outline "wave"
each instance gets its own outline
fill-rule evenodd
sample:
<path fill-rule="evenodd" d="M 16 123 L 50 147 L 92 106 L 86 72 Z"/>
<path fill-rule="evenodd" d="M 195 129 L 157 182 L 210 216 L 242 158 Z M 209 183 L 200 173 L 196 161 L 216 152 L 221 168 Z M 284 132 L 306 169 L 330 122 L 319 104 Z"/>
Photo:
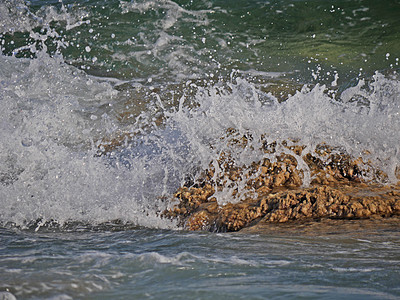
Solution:
<path fill-rule="evenodd" d="M 276 164 L 285 155 L 296 159 L 294 167 L 304 189 L 323 179 L 310 162 L 311 158 L 323 166 L 325 177 L 334 169 L 341 176 L 373 184 L 390 185 L 398 182 L 399 170 L 400 87 L 395 58 L 389 54 L 386 62 L 393 66 L 369 76 L 359 76 L 325 65 L 305 62 L 308 75 L 297 70 L 295 64 L 287 71 L 253 58 L 262 54 L 257 41 L 258 29 L 250 34 L 251 44 L 243 40 L 244 32 L 230 33 L 231 49 L 226 41 L 217 40 L 223 32 L 223 19 L 235 12 L 203 2 L 197 7 L 179 5 L 172 1 L 114 1 L 108 9 L 88 3 L 40 5 L 36 2 L 7 1 L 0 3 L 0 86 L 1 90 L 0 173 L 0 223 L 39 228 L 55 222 L 61 226 L 73 223 L 96 225 L 118 220 L 123 223 L 151 227 L 176 228 L 179 220 L 172 221 L 159 216 L 162 212 L 173 207 L 179 201 L 172 196 L 180 187 L 189 187 L 204 179 L 204 174 L 212 169 L 223 177 L 225 172 L 220 163 L 221 157 L 229 158 L 233 165 L 251 171 L 251 164 L 266 160 Z M 219 205 L 241 201 L 231 197 L 233 190 L 245 195 L 247 180 L 230 180 L 215 196 Z M 211 34 L 193 37 L 193 31 L 185 32 L 189 25 L 209 30 Z M 141 35 L 130 27 L 137 16 Z M 173 63 L 174 59 L 182 56 L 183 65 Z M 121 67 L 127 59 L 134 59 L 129 66 Z M 125 23 L 115 22 L 120 16 Z M 215 48 L 220 56 L 210 53 Z M 238 63 L 248 59 L 248 64 Z"/>

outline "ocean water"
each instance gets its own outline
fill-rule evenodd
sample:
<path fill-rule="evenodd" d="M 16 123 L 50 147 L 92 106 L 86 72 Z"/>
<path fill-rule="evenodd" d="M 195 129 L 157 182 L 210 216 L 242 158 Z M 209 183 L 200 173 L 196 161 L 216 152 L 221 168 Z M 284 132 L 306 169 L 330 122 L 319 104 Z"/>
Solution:
<path fill-rule="evenodd" d="M 238 164 L 247 164 L 274 156 L 257 150 L 266 142 L 287 142 L 303 145 L 306 152 L 313 152 L 318 144 L 325 143 L 342 153 L 361 158 L 383 174 L 378 176 L 373 172 L 362 174 L 363 180 L 389 185 L 397 182 L 400 175 L 400 0 L 346 1 L 260 1 L 78 0 L 74 1 L 4 0 L 0 2 L 0 259 L 0 291 L 8 291 L 19 299 L 126 298 L 364 298 L 378 299 L 399 297 L 399 232 L 396 226 L 375 229 L 332 231 L 309 235 L 291 228 L 282 233 L 248 233 L 226 234 L 185 232 L 175 221 L 160 217 L 160 212 L 176 203 L 172 196 L 179 186 L 195 180 L 230 147 L 224 136 L 233 130 L 238 136 L 251 136 L 251 146 L 232 154 Z M 301 157 L 296 156 L 305 187 L 312 181 L 312 174 Z M 220 191 L 216 196 L 220 205 L 231 201 L 230 191 Z M 289 148 L 278 147 L 277 151 L 294 155 Z"/>
<path fill-rule="evenodd" d="M 388 228 L 363 230 L 359 228 L 347 229 L 347 235 L 335 228 L 327 233 L 314 235 L 286 233 L 258 234 L 218 234 L 139 228 L 116 232 L 103 231 L 95 232 L 81 231 L 54 233 L 15 232 L 2 229 L 1 262 L 1 285 L 3 289 L 8 288 L 17 298 L 26 299 L 314 299 L 397 299 L 400 294 L 398 279 L 400 274 L 399 267 L 400 233 L 396 224 Z"/>

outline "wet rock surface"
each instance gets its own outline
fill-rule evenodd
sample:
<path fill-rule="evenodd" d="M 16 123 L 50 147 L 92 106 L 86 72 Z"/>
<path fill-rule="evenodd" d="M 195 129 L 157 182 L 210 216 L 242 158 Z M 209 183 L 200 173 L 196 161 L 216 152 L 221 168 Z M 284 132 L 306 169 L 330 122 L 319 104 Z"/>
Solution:
<path fill-rule="evenodd" d="M 370 187 L 362 185 L 341 187 L 321 186 L 291 190 L 279 191 L 273 191 L 256 199 L 249 198 L 241 200 L 237 203 L 231 203 L 221 206 L 214 197 L 207 197 L 203 194 L 198 194 L 198 189 L 193 190 L 184 188 L 180 189 L 176 195 L 180 200 L 179 204 L 164 213 L 167 216 L 180 219 L 181 225 L 190 230 L 231 231 L 237 231 L 260 222 L 271 223 L 282 223 L 296 221 L 316 220 L 324 218 L 335 219 L 359 219 L 389 217 L 400 214 L 400 187 Z M 363 195 L 358 195 L 361 189 Z M 209 195 L 213 196 L 210 190 Z"/>
<path fill-rule="evenodd" d="M 387 218 L 400 215 L 400 184 L 390 185 L 379 183 L 387 179 L 387 175 L 372 166 L 370 162 L 365 163 L 361 158 L 354 158 L 344 152 L 323 144 L 318 145 L 313 153 L 303 153 L 304 147 L 296 145 L 288 147 L 288 143 L 284 142 L 279 145 L 289 149 L 293 154 L 277 154 L 273 143 L 263 145 L 265 153 L 275 153 L 275 159 L 266 158 L 248 165 L 237 166 L 230 153 L 221 153 L 217 164 L 212 164 L 194 184 L 179 187 L 173 198 L 179 202 L 173 207 L 163 212 L 164 217 L 178 219 L 181 226 L 188 230 L 202 230 L 222 232 L 230 232 L 264 224 L 277 224 L 329 220 L 357 220 Z M 303 186 L 304 175 L 303 170 L 298 167 L 298 159 L 300 155 L 306 163 L 311 173 L 310 185 Z M 236 146 L 245 147 L 247 136 L 233 141 Z M 222 202 L 218 199 L 222 195 L 229 200 Z"/>

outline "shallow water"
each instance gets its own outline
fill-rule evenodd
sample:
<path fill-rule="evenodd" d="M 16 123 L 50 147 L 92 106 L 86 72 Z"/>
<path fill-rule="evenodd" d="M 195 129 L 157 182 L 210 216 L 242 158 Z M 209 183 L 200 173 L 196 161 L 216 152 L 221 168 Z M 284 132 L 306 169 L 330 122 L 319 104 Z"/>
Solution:
<path fill-rule="evenodd" d="M 322 298 L 373 299 L 394 299 L 400 296 L 398 281 L 400 261 L 400 231 L 390 228 L 366 232 L 358 231 L 339 232 L 334 230 L 317 234 L 294 234 L 290 231 L 264 234 L 225 234 L 197 233 L 139 228 L 116 232 L 78 232 L 44 233 L 24 232 L 2 229 L 1 264 L 1 289 L 7 289 L 20 299 L 122 299 L 126 298 L 155 299 L 167 298 L 192 299 L 234 299 L 297 298 L 318 299 Z"/>
<path fill-rule="evenodd" d="M 312 181 L 313 175 L 303 158 L 284 146 L 282 142 L 303 145 L 310 154 L 323 142 L 339 153 L 362 158 L 370 167 L 358 179 L 384 185 L 397 183 L 400 170 L 400 83 L 399 74 L 400 44 L 399 1 L 340 0 L 334 1 L 202 1 L 136 0 L 38 1 L 6 0 L 0 2 L 0 176 L 0 291 L 9 290 L 20 299 L 117 298 L 245 298 L 398 298 L 399 236 L 396 227 L 375 232 L 371 227 L 359 237 L 355 232 L 316 235 L 290 234 L 217 234 L 180 232 L 177 222 L 160 218 L 160 212 L 176 203 L 172 196 L 179 186 L 195 181 L 210 164 L 216 166 L 221 153 L 231 149 L 226 133 L 250 137 L 248 146 L 232 154 L 237 165 L 248 164 L 283 153 L 294 156 L 305 187 Z M 220 205 L 231 201 L 232 189 L 243 190 L 244 184 L 239 182 L 215 195 Z M 278 145 L 273 155 L 259 149 L 276 141 Z"/>

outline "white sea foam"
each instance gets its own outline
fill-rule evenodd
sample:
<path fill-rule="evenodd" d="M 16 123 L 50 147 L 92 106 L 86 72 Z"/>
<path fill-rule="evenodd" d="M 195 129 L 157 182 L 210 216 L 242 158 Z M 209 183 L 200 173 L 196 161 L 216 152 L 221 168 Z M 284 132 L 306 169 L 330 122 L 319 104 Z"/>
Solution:
<path fill-rule="evenodd" d="M 197 25 L 208 25 L 209 22 L 206 14 L 214 12 L 211 10 L 201 10 L 195 11 L 187 10 L 178 4 L 172 1 L 166 0 L 153 0 L 151 1 L 136 1 L 130 2 L 120 1 L 120 5 L 123 14 L 134 11 L 143 14 L 153 11 L 157 11 L 161 9 L 165 11 L 164 17 L 160 20 L 160 24 L 163 29 L 166 30 L 172 27 L 179 19 L 184 18 L 190 18 L 191 21 L 195 21 Z"/>
<path fill-rule="evenodd" d="M 361 156 L 389 175 L 385 183 L 396 182 L 395 173 L 400 164 L 399 132 L 400 124 L 400 78 L 376 73 L 373 77 L 360 80 L 358 85 L 339 91 L 337 84 L 340 74 L 335 73 L 333 91 L 323 85 L 305 86 L 286 101 L 281 103 L 270 93 L 263 92 L 258 85 L 240 78 L 240 74 L 275 79 L 283 73 L 256 70 L 238 71 L 234 75 L 218 80 L 219 63 L 209 57 L 207 44 L 211 38 L 197 35 L 198 45 L 174 33 L 172 29 L 183 18 L 197 26 L 207 25 L 212 10 L 189 11 L 173 1 L 151 1 L 119 2 L 123 15 L 132 12 L 146 13 L 163 8 L 166 12 L 145 35 L 142 31 L 136 38 L 141 42 L 140 47 L 125 52 L 113 51 L 114 39 L 118 40 L 118 34 L 111 33 L 113 40 L 103 49 L 114 52 L 109 58 L 123 61 L 133 57 L 144 66 L 153 59 L 170 68 L 167 72 L 179 83 L 174 86 L 169 80 L 171 99 L 175 93 L 182 95 L 177 105 L 156 89 L 146 87 L 164 76 L 163 70 L 148 76 L 137 99 L 132 99 L 129 88 L 140 85 L 137 79 L 128 80 L 91 76 L 78 68 L 67 64 L 64 57 L 57 51 L 52 57 L 47 53 L 46 42 L 56 37 L 63 46 L 61 31 L 50 27 L 50 22 L 65 22 L 67 31 L 88 23 L 88 13 L 81 7 L 67 9 L 62 5 L 57 9 L 48 5 L 33 13 L 24 1 L 7 1 L 0 3 L 0 33 L 28 32 L 33 39 L 40 42 L 43 49 L 27 46 L 35 55 L 32 59 L 0 55 L 0 99 L 2 108 L 0 112 L 0 203 L 0 223 L 15 222 L 18 226 L 38 219 L 37 229 L 49 220 L 100 223 L 116 219 L 152 227 L 169 227 L 176 224 L 160 219 L 157 214 L 170 203 L 163 203 L 160 197 L 170 197 L 189 175 L 192 180 L 211 163 L 218 169 L 218 156 L 228 148 L 226 139 L 221 139 L 229 128 L 234 128 L 238 135 L 251 135 L 250 146 L 232 154 L 238 165 L 259 161 L 268 154 L 255 150 L 262 146 L 260 139 L 264 134 L 268 142 L 288 140 L 295 140 L 306 147 L 305 152 L 313 151 L 316 145 L 323 142 L 335 146 L 356 157 Z M 106 146 L 106 141 L 125 134 L 126 138 L 119 147 L 100 157 L 98 151 Z M 303 159 L 278 144 L 277 151 L 293 154 L 298 161 L 298 168 L 303 170 L 305 186 L 310 181 L 311 175 Z M 126 101 L 134 104 L 127 111 L 135 117 L 129 122 L 120 121 Z M 203 74 L 206 68 L 213 70 L 200 85 L 187 79 Z M 231 200 L 229 192 L 216 193 L 218 202 L 223 204 Z M 96 51 L 96 45 L 86 44 L 82 48 L 85 55 Z M 33 29 L 38 26 L 49 29 L 39 33 Z M 244 183 L 238 182 L 234 188 L 243 189 Z M 209 58 L 198 60 L 198 53 Z M 115 41 L 130 47 L 134 45 L 125 42 Z M 143 100 L 147 105 L 135 105 Z"/>
<path fill-rule="evenodd" d="M 21 225 L 26 221 L 42 218 L 44 221 L 54 219 L 62 223 L 68 220 L 87 221 L 96 223 L 116 219 L 121 219 L 143 225 L 156 226 L 170 226 L 171 222 L 164 222 L 155 216 L 155 211 L 145 211 L 164 190 L 171 191 L 153 182 L 162 182 L 164 168 L 156 163 L 156 158 L 153 165 L 144 158 L 130 158 L 131 170 L 125 167 L 117 161 L 110 167 L 110 162 L 100 157 L 95 157 L 90 145 L 99 132 L 106 134 L 114 129 L 115 125 L 102 107 L 107 106 L 118 93 L 107 83 L 96 82 L 77 70 L 69 67 L 47 56 L 32 60 L 19 59 L 1 56 L 0 60 L 2 73 L 0 81 L 4 92 L 1 96 L 2 110 L 0 118 L 2 129 L 0 137 L 2 141 L 9 141 L 1 144 L 1 184 L 0 189 L 2 209 L 1 214 L 1 222 L 14 222 Z M 100 120 L 92 118 L 93 114 L 100 114 Z"/>
<path fill-rule="evenodd" d="M 377 167 L 387 172 L 391 181 L 396 181 L 394 174 L 395 167 L 399 164 L 399 151 L 400 105 L 399 101 L 400 87 L 398 80 L 387 78 L 377 72 L 368 84 L 362 81 L 355 88 L 350 88 L 342 93 L 343 97 L 334 98 L 327 87 L 318 85 L 311 89 L 305 87 L 285 102 L 280 103 L 270 95 L 266 95 L 258 90 L 251 84 L 243 80 L 238 80 L 236 84 L 229 85 L 233 92 L 220 93 L 220 89 L 216 87 L 199 93 L 196 99 L 200 106 L 195 109 L 182 109 L 171 116 L 179 125 L 182 132 L 186 134 L 187 138 L 195 149 L 199 149 L 199 155 L 210 153 L 206 141 L 212 140 L 214 144 L 224 133 L 229 128 L 235 128 L 242 134 L 250 133 L 254 136 L 255 149 L 259 148 L 259 137 L 265 133 L 269 141 L 281 141 L 286 139 L 299 140 L 301 144 L 307 146 L 306 151 L 312 151 L 317 144 L 325 142 L 330 145 L 340 147 L 348 153 L 356 157 L 363 156 L 364 151 L 369 151 L 372 155 L 365 155 L 365 159 L 372 159 Z M 242 163 L 247 164 L 258 159 L 260 154 L 250 148 L 239 152 L 237 159 Z M 212 155 L 216 158 L 225 145 L 219 144 Z M 269 97 L 269 101 L 262 105 L 261 100 Z M 205 155 L 205 163 L 212 158 Z M 278 151 L 288 151 L 282 148 Z"/>
<path fill-rule="evenodd" d="M 8 292 L 0 292 L 0 299 L 3 300 L 16 300 L 16 298 L 12 293 Z"/>
<path fill-rule="evenodd" d="M 155 214 L 162 209 L 153 202 L 159 197 L 171 195 L 187 174 L 209 166 L 228 145 L 220 139 L 228 128 L 236 128 L 240 134 L 250 134 L 255 137 L 252 142 L 255 150 L 261 146 L 258 137 L 265 134 L 269 141 L 291 139 L 298 140 L 311 151 L 320 142 L 341 147 L 350 154 L 360 157 L 365 149 L 370 153 L 365 157 L 389 175 L 389 182 L 395 181 L 395 169 L 399 164 L 399 132 L 400 124 L 399 81 L 377 74 L 367 83 L 361 80 L 358 86 L 345 90 L 337 101 L 325 86 L 305 87 L 283 103 L 279 103 L 272 95 L 263 93 L 253 84 L 239 78 L 224 88 L 219 85 L 200 88 L 194 98 L 182 97 L 178 107 L 163 107 L 166 120 L 164 125 L 145 136 L 140 126 L 151 120 L 144 122 L 147 112 L 143 111 L 141 122 L 130 125 L 123 130 L 142 132 L 142 137 L 124 151 L 117 151 L 107 158 L 95 156 L 96 138 L 113 133 L 124 127 L 113 116 L 113 104 L 120 101 L 120 94 L 110 83 L 101 81 L 65 64 L 60 59 L 41 54 L 33 60 L 1 56 L 2 113 L 0 117 L 2 129 L 0 138 L 8 143 L 1 144 L 1 221 L 20 224 L 40 218 L 44 221 L 54 219 L 62 223 L 69 220 L 99 223 L 119 219 L 147 226 L 170 226 L 174 224 L 159 219 Z M 265 155 L 248 147 L 234 155 L 239 165 L 259 160 Z M 229 200 L 229 193 L 216 195 L 221 204 Z M 307 165 L 298 157 L 300 168 L 307 172 Z M 290 151 L 282 147 L 278 151 Z"/>
<path fill-rule="evenodd" d="M 51 6 L 44 6 L 36 12 L 34 14 L 24 0 L 7 0 L 0 3 L 0 32 L 31 32 L 35 27 L 39 27 L 49 28 L 50 22 L 58 22 L 62 21 L 67 23 L 67 30 L 68 30 L 86 23 L 87 22 L 83 19 L 89 15 L 85 10 L 79 9 L 68 12 L 63 4 L 59 10 L 58 10 Z"/>

